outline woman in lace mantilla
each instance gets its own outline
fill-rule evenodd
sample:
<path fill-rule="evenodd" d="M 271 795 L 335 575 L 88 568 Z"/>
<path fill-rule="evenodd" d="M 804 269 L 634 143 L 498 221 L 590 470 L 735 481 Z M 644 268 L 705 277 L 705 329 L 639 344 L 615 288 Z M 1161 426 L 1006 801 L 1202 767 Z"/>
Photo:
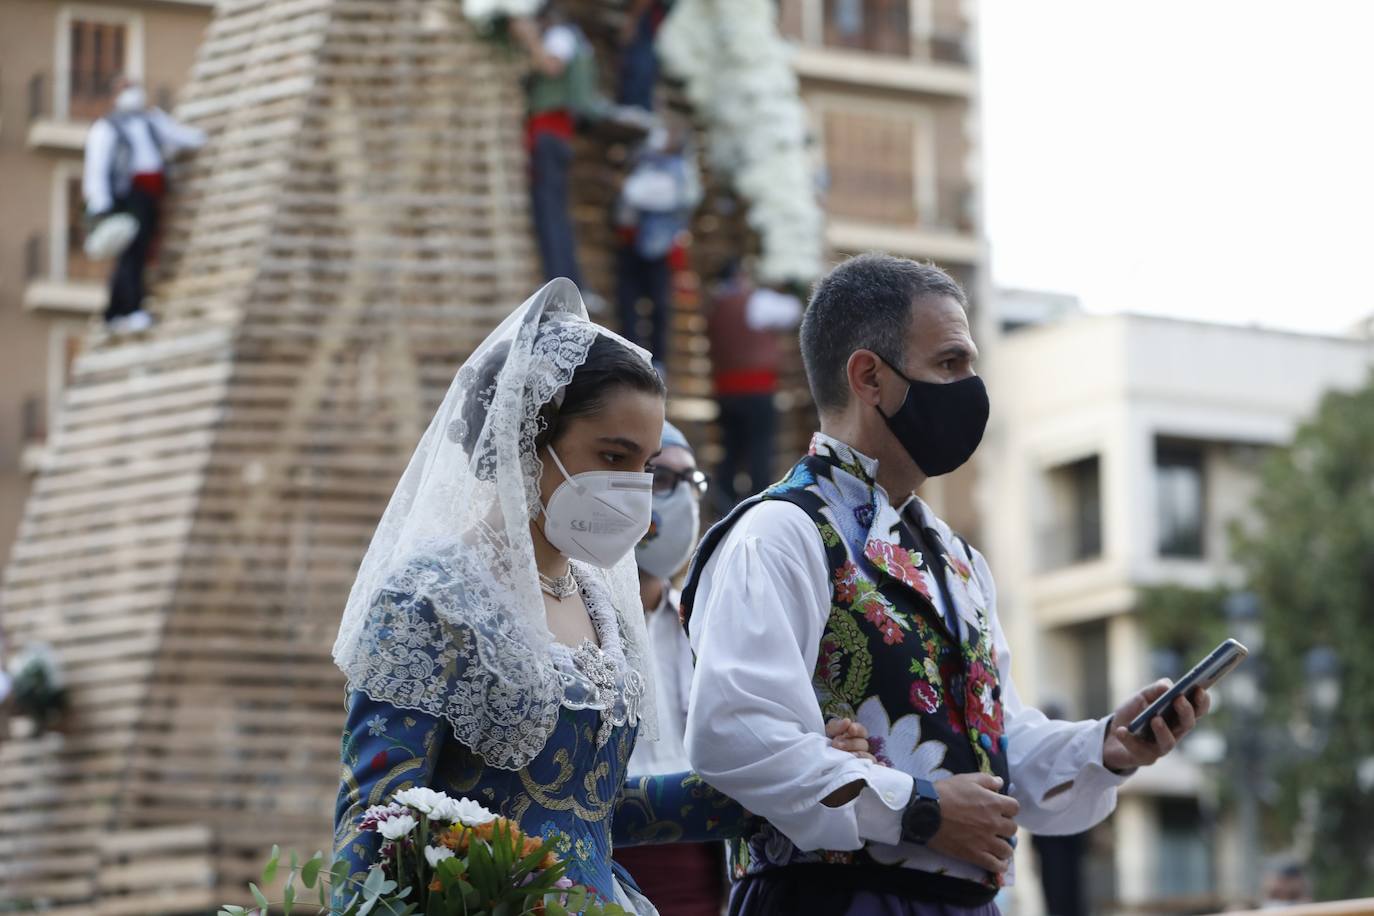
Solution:
<path fill-rule="evenodd" d="M 475 800 L 518 823 L 523 832 L 551 839 L 573 880 L 639 914 L 655 913 L 625 875 L 613 872 L 611 845 L 723 839 L 743 833 L 748 813 L 689 773 L 625 780 L 626 765 L 636 737 L 656 738 L 652 672 L 631 547 L 648 525 L 648 501 L 638 530 L 636 487 L 658 445 L 664 418 L 664 388 L 646 352 L 588 321 L 575 285 L 555 279 L 504 321 L 462 366 L 396 488 L 359 570 L 333 652 L 348 681 L 348 718 L 342 745 L 342 777 L 335 818 L 335 852 L 358 878 L 377 860 L 377 834 L 359 832 L 359 815 L 404 787 L 425 786 Z M 866 750 L 866 743 L 851 735 L 847 749 Z"/>

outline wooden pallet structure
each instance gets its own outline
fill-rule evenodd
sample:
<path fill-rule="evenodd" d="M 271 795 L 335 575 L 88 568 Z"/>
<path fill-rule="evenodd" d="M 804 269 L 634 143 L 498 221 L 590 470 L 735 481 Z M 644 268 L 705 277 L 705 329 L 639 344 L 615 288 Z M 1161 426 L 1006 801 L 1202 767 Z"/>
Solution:
<path fill-rule="evenodd" d="M 144 337 L 94 340 L 76 364 L 44 469 L 36 481 L 0 594 L 0 623 L 11 648 L 40 640 L 56 647 L 72 689 L 73 709 L 65 728 L 38 737 L 18 728 L 0 742 L 0 901 L 54 913 L 111 916 L 203 912 L 223 901 L 241 901 L 272 842 L 308 853 L 329 844 L 344 700 L 343 682 L 328 656 L 352 577 L 401 469 L 464 357 L 539 282 L 527 207 L 519 60 L 473 31 L 456 0 L 220 0 L 177 113 L 211 137 L 179 176 L 152 306 L 162 321 Z M 613 184 L 595 171 L 620 153 L 595 148 L 576 174 L 577 217 L 593 281 L 609 292 L 604 217 Z M 683 417 L 705 432 L 708 369 L 695 302 L 687 295 L 670 364 L 680 385 Z M 748 243 L 740 220 L 706 210 L 697 256 L 717 261 Z M 621 5 L 583 0 L 592 35 L 614 35 Z M 810 423 L 801 407 L 792 423 L 802 434 Z"/>

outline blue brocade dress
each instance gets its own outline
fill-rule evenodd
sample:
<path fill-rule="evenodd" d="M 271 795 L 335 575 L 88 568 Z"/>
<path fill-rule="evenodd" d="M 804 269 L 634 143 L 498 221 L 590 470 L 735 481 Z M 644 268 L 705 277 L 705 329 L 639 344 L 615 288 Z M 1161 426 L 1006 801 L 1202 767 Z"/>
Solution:
<path fill-rule="evenodd" d="M 517 823 L 525 833 L 551 839 L 572 880 L 593 889 L 603 901 L 617 901 L 617 880 L 612 861 L 612 845 L 722 840 L 744 834 L 750 817 L 739 805 L 712 789 L 692 773 L 626 779 L 626 769 L 638 728 L 624 716 L 624 668 L 615 611 L 584 588 L 583 595 L 604 649 L 588 642 L 575 649 L 555 643 L 552 650 L 556 667 L 579 673 L 582 686 L 589 680 L 608 692 L 606 708 L 583 708 L 586 690 L 570 690 L 546 745 L 520 770 L 497 769 L 456 739 L 446 719 L 372 699 L 360 690 L 350 691 L 342 749 L 342 775 L 335 816 L 334 855 L 350 862 L 350 873 L 360 880 L 377 858 L 380 836 L 358 831 L 358 818 L 369 806 L 383 804 L 397 791 L 418 785 L 474 800 Z M 423 610 L 429 603 L 422 599 L 409 604 Z"/>

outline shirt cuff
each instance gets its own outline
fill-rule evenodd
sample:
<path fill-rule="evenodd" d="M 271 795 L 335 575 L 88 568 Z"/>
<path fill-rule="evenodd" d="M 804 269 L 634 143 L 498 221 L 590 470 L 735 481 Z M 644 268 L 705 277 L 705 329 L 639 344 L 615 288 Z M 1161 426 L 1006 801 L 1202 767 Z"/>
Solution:
<path fill-rule="evenodd" d="M 859 840 L 895 845 L 900 841 L 903 813 L 914 792 L 914 779 L 908 773 L 870 762 L 863 770 L 847 770 L 843 776 L 836 779 L 826 794 L 852 782 L 860 780 L 867 783 L 855 799 L 836 810 L 853 807 Z"/>
<path fill-rule="evenodd" d="M 1084 732 L 1093 739 L 1092 751 L 1082 765 L 1075 781 L 1075 787 L 1085 783 L 1098 790 L 1120 787 L 1136 771 L 1136 767 L 1119 773 L 1107 767 L 1103 760 L 1105 743 L 1110 731 L 1113 716 L 1109 715 L 1093 724 L 1097 726 Z"/>

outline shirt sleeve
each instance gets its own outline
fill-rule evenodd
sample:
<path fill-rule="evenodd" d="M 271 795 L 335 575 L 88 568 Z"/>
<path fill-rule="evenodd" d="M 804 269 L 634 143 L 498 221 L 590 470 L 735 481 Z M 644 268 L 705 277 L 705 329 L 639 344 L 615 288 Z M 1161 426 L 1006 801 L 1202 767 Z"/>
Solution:
<path fill-rule="evenodd" d="M 149 114 L 159 138 L 164 145 L 166 154 L 185 149 L 197 149 L 206 143 L 207 135 L 203 130 L 183 124 L 160 109 L 153 109 Z"/>
<path fill-rule="evenodd" d="M 1023 705 L 1012 677 L 1010 648 L 996 613 L 995 585 L 985 559 L 976 551 L 971 551 L 975 575 L 988 601 L 1002 693 L 1012 795 L 1020 805 L 1017 823 L 1032 833 L 1050 835 L 1074 834 L 1087 830 L 1105 819 L 1115 809 L 1117 789 L 1126 779 L 1106 769 L 1102 759 L 1108 719 L 1073 722 L 1049 719 L 1040 710 Z"/>
<path fill-rule="evenodd" d="M 83 178 L 83 196 L 88 213 L 102 213 L 112 208 L 113 200 L 110 179 L 111 160 L 116 140 L 114 129 L 102 118 L 93 123 L 87 135 L 84 151 Z"/>
<path fill-rule="evenodd" d="M 900 838 L 902 812 L 914 788 L 912 777 L 833 748 L 824 733 L 824 721 L 812 684 L 822 632 L 830 610 L 828 565 L 818 531 L 802 509 L 784 502 L 763 502 L 739 518 L 703 569 L 692 622 L 692 644 L 697 658 L 688 717 L 687 752 L 695 770 L 708 783 L 771 823 L 801 849 L 855 850 L 869 840 L 892 844 Z M 823 806 L 821 799 L 854 781 L 866 783 L 856 800 L 839 807 Z"/>
<path fill-rule="evenodd" d="M 789 330 L 797 325 L 801 317 L 803 310 L 799 300 L 794 296 L 765 288 L 760 288 L 752 293 L 746 305 L 746 321 L 751 330 Z"/>

